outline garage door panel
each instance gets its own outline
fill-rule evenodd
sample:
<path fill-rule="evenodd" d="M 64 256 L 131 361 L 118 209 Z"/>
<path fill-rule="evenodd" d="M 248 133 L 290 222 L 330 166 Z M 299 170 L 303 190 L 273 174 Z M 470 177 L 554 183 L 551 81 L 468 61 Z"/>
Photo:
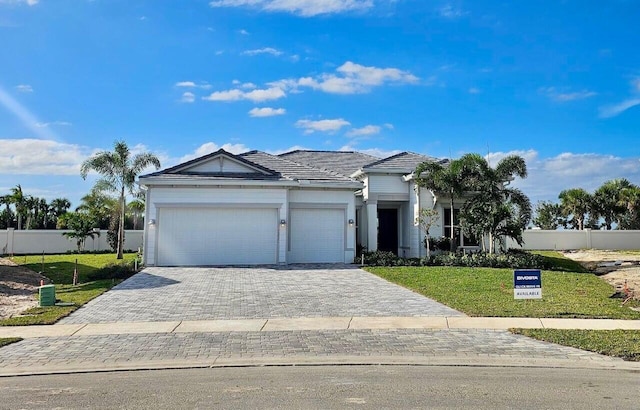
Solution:
<path fill-rule="evenodd" d="M 344 263 L 345 221 L 345 211 L 341 209 L 315 209 L 292 209 L 290 220 L 290 240 L 289 263 Z"/>
<path fill-rule="evenodd" d="M 158 265 L 163 266 L 225 265 L 242 264 L 276 264 L 277 252 L 277 209 L 213 208 L 160 208 L 157 226 L 158 232 Z"/>

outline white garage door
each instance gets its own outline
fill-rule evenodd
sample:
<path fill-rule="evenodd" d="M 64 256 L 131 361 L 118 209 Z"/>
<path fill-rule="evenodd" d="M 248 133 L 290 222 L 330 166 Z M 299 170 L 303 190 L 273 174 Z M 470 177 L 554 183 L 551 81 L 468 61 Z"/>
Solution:
<path fill-rule="evenodd" d="M 291 209 L 290 232 L 289 263 L 344 263 L 345 219 L 345 211 L 341 209 Z"/>
<path fill-rule="evenodd" d="M 160 208 L 157 224 L 158 234 L 158 266 L 228 265 L 247 264 L 276 264 L 278 226 L 276 209 L 184 208 Z"/>

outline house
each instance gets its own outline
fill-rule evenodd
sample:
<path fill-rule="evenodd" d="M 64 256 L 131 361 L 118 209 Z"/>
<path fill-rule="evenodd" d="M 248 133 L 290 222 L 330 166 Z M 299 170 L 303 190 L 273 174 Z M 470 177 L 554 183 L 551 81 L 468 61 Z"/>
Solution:
<path fill-rule="evenodd" d="M 420 208 L 434 207 L 440 211 L 440 224 L 431 228 L 431 236 L 441 237 L 452 227 L 445 211 L 446 203 L 428 190 L 416 189 L 411 173 L 420 162 L 441 160 L 406 151 L 383 159 L 357 152 L 297 150 L 278 155 L 252 151 L 237 155 L 221 150 L 161 171 L 141 176 L 138 183 L 146 190 L 146 222 L 144 240 L 145 263 L 149 266 L 236 265 L 303 263 L 352 263 L 358 246 L 371 250 L 387 250 L 406 257 L 424 257 L 423 236 L 415 221 Z"/>

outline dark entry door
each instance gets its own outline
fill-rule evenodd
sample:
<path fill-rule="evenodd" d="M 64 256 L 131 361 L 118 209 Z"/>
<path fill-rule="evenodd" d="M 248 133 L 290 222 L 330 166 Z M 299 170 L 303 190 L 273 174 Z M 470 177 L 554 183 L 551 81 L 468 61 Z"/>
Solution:
<path fill-rule="evenodd" d="M 378 209 L 378 250 L 385 251 L 390 251 L 397 255 L 398 249 L 398 236 L 397 209 Z"/>

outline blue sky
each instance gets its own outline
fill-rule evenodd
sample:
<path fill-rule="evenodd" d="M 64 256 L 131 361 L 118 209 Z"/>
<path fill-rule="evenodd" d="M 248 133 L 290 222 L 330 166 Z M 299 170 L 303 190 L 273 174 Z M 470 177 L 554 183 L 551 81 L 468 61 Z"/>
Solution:
<path fill-rule="evenodd" d="M 517 183 L 533 200 L 556 199 L 559 190 L 579 186 L 591 190 L 610 178 L 625 177 L 640 185 L 640 58 L 637 22 L 640 17 L 640 2 L 632 0 L 591 1 L 587 0 L 498 2 L 494 1 L 367 0 L 54 0 L 0 0 L 0 195 L 19 183 L 28 194 L 49 198 L 67 196 L 76 206 L 95 178 L 84 181 L 78 176 L 80 163 L 97 150 L 111 149 L 115 140 L 123 139 L 136 150 L 155 152 L 166 167 L 222 147 L 236 153 L 253 149 L 276 153 L 295 148 L 361 151 L 382 156 L 406 150 L 438 157 L 456 157 L 468 152 L 488 153 L 493 163 L 509 152 L 526 157 L 531 177 Z"/>

